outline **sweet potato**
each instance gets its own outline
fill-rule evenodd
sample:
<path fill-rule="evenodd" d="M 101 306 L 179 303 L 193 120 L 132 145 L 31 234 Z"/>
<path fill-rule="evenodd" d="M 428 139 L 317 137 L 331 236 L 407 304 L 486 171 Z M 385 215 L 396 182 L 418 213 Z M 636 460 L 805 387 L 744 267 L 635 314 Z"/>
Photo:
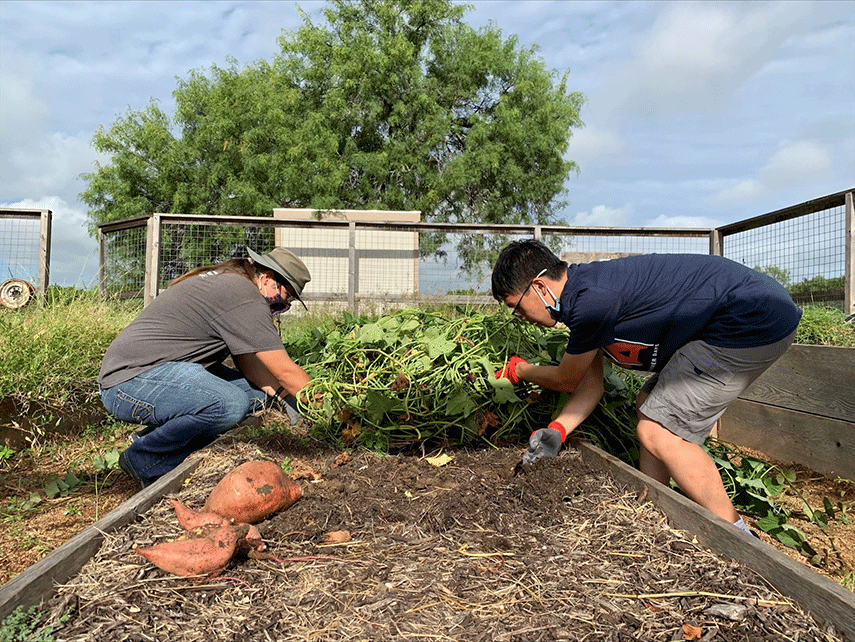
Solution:
<path fill-rule="evenodd" d="M 238 552 L 252 558 L 260 559 L 263 558 L 263 552 L 267 548 L 257 527 L 253 525 L 248 525 L 248 534 L 238 543 Z"/>
<path fill-rule="evenodd" d="M 187 530 L 193 530 L 200 527 L 209 525 L 224 526 L 231 524 L 232 520 L 212 512 L 197 512 L 187 507 L 177 499 L 170 497 L 169 500 L 172 504 L 175 510 L 176 516 L 182 527 Z"/>
<path fill-rule="evenodd" d="M 137 547 L 135 551 L 163 570 L 181 576 L 217 574 L 227 566 L 234 555 L 239 542 L 247 535 L 249 527 L 243 524 L 238 526 L 209 526 L 205 535 L 198 537 L 191 537 L 144 548 Z"/>
<path fill-rule="evenodd" d="M 203 510 L 227 517 L 237 523 L 255 523 L 293 504 L 302 494 L 301 487 L 290 479 L 276 463 L 269 461 L 250 461 L 239 466 L 226 475 L 211 492 Z"/>

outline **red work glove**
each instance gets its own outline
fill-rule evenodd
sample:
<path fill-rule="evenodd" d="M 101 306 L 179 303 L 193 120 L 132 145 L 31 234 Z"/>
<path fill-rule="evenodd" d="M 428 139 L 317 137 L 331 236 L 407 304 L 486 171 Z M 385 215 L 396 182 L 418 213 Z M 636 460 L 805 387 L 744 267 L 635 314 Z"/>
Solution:
<path fill-rule="evenodd" d="M 497 371 L 495 376 L 498 380 L 503 377 L 508 379 L 511 383 L 515 385 L 519 383 L 520 379 L 516 374 L 516 369 L 519 364 L 526 364 L 527 362 L 516 355 L 511 357 L 507 364 L 502 368 Z"/>

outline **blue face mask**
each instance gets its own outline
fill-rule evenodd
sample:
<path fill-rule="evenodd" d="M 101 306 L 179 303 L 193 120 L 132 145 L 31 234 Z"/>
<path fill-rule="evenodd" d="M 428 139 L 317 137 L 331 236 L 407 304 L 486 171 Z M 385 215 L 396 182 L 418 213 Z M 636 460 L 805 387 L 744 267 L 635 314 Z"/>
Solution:
<path fill-rule="evenodd" d="M 549 305 L 537 289 L 534 290 L 543 303 L 545 307 L 552 317 L 557 320 L 560 316 L 561 302 L 547 285 L 547 290 L 554 300 L 554 305 Z"/>

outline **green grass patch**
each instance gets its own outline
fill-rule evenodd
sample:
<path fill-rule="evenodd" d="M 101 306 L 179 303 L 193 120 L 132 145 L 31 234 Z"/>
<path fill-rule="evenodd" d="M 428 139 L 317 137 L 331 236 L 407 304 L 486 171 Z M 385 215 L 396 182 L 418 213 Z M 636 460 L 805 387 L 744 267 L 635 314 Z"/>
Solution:
<path fill-rule="evenodd" d="M 98 393 L 96 381 L 104 353 L 119 331 L 125 327 L 140 310 L 140 303 L 100 303 L 93 292 L 80 290 L 76 295 L 63 290 L 49 293 L 47 305 L 41 307 L 34 305 L 15 311 L 0 309 L 0 354 L 4 355 L 0 363 L 0 397 L 14 396 L 32 401 L 45 400 L 55 407 L 70 402 L 78 403 Z"/>
<path fill-rule="evenodd" d="M 851 347 L 855 346 L 855 324 L 845 322 L 846 315 L 842 309 L 831 306 L 821 305 L 806 305 L 803 309 L 803 315 L 797 331 L 795 343 L 807 344 Z"/>

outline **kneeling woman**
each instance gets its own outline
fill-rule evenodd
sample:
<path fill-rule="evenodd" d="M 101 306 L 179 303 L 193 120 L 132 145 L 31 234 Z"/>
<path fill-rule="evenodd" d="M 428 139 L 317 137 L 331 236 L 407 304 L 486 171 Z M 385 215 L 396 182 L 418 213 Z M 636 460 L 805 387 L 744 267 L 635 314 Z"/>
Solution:
<path fill-rule="evenodd" d="M 282 400 L 297 393 L 311 378 L 288 356 L 272 317 L 290 309 L 292 299 L 299 300 L 310 275 L 304 263 L 288 249 L 276 248 L 262 256 L 248 249 L 250 258 L 229 260 L 219 265 L 197 268 L 176 279 L 117 336 L 106 352 L 98 379 L 103 405 L 117 420 L 144 425 L 120 457 L 119 466 L 145 487 L 180 464 L 190 454 L 210 444 L 219 435 L 231 429 L 275 398 Z M 222 365 L 227 356 L 232 356 L 239 372 Z"/>

